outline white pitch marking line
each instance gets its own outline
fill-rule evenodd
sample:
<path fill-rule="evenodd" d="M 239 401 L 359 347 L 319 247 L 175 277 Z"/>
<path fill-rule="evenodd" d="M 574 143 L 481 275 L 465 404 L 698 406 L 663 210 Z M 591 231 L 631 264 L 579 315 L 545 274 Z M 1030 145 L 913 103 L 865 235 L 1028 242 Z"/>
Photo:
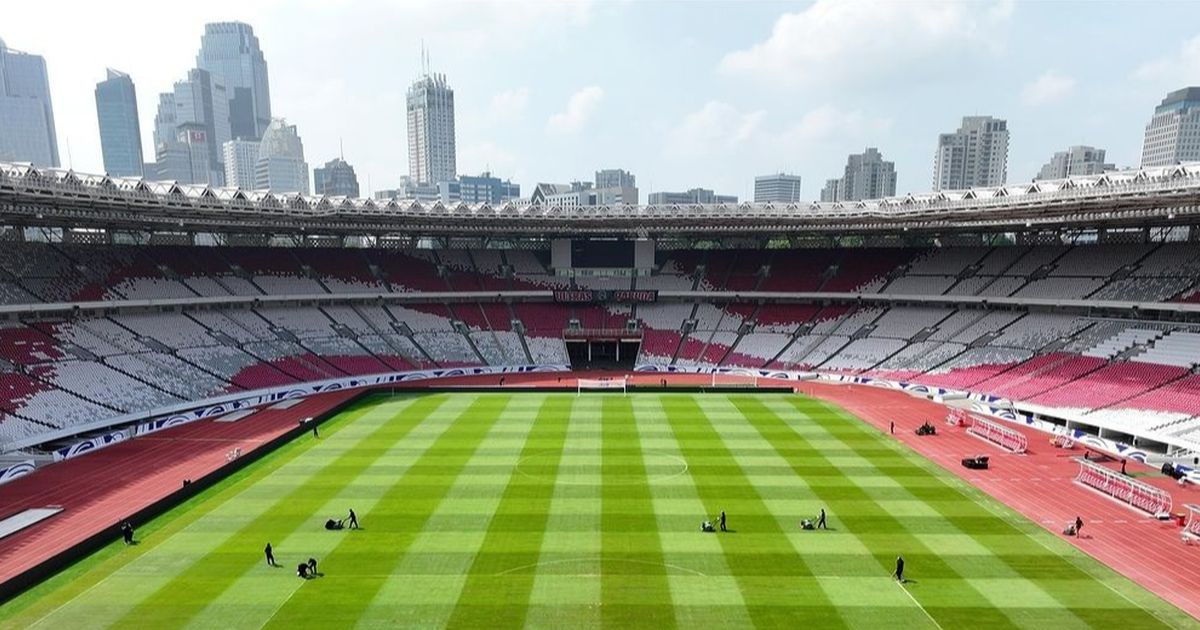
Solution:
<path fill-rule="evenodd" d="M 937 621 L 900 581 L 895 582 L 914 604 L 916 604 L 929 620 L 940 630 L 945 630 Z"/>

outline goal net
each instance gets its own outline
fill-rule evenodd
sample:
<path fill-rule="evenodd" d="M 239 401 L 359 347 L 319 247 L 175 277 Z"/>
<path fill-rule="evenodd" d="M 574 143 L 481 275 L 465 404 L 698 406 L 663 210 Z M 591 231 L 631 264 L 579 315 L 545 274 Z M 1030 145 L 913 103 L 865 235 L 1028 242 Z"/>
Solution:
<path fill-rule="evenodd" d="M 627 394 L 627 379 L 623 377 L 622 378 L 600 379 L 589 379 L 581 378 L 577 380 L 577 395 L 590 391 L 619 391 L 623 394 Z"/>
<path fill-rule="evenodd" d="M 758 376 L 753 374 L 719 373 L 715 372 L 711 375 L 710 387 L 742 387 L 753 388 L 758 386 Z"/>

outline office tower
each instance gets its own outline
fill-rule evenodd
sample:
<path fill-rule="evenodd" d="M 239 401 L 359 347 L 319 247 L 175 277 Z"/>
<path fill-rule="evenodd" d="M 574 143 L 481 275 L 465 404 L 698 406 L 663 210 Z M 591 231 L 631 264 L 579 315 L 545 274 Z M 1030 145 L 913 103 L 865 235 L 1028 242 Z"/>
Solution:
<path fill-rule="evenodd" d="M 0 160 L 19 162 L 29 162 L 36 166 L 57 168 L 60 164 L 52 103 L 49 90 L 46 64 L 43 57 L 7 48 L 4 41 L 0 39 Z"/>
<path fill-rule="evenodd" d="M 359 184 L 353 167 L 340 157 L 325 163 L 323 167 L 314 169 L 314 191 L 316 195 L 339 196 L 356 198 L 360 196 Z"/>
<path fill-rule="evenodd" d="M 755 177 L 754 198 L 754 203 L 792 203 L 800 201 L 801 176 L 782 173 L 767 175 Z"/>
<path fill-rule="evenodd" d="M 174 83 L 173 92 L 161 94 L 155 121 L 154 139 L 158 178 L 192 184 L 208 184 L 217 186 L 224 185 L 223 146 L 230 138 L 226 90 L 210 73 L 201 69 L 191 69 L 185 80 Z M 199 146 L 204 146 L 208 156 L 208 164 L 203 170 L 196 164 L 193 154 Z"/>
<path fill-rule="evenodd" d="M 95 95 L 104 167 L 108 175 L 116 177 L 139 177 L 143 175 L 143 157 L 135 89 L 132 79 L 126 74 L 112 69 L 107 69 L 107 78 L 96 85 Z"/>
<path fill-rule="evenodd" d="M 225 142 L 222 148 L 225 178 L 225 186 L 247 190 L 255 189 L 255 175 L 259 154 L 260 141 L 235 139 Z"/>
<path fill-rule="evenodd" d="M 255 188 L 278 193 L 309 193 L 308 165 L 304 160 L 303 145 L 294 125 L 288 125 L 284 119 L 277 118 L 272 120 L 263 135 L 259 148 L 259 156 L 256 164 L 255 177 Z"/>
<path fill-rule="evenodd" d="M 230 138 L 247 139 L 260 139 L 271 121 L 271 109 L 267 65 L 257 37 L 250 25 L 238 22 L 207 23 L 196 62 L 196 67 L 209 72 L 225 87 L 226 93 Z"/>
<path fill-rule="evenodd" d="M 1150 122 L 1146 125 L 1141 162 L 1142 167 L 1166 166 L 1183 162 L 1200 161 L 1200 87 L 1187 87 L 1168 94 L 1156 108 Z"/>
<path fill-rule="evenodd" d="M 414 182 L 436 184 L 454 180 L 456 175 L 456 151 L 454 93 L 447 83 L 445 75 L 426 73 L 413 83 L 407 93 L 407 117 L 409 168 L 409 176 Z"/>
<path fill-rule="evenodd" d="M 521 192 L 519 185 L 493 176 L 490 172 L 485 172 L 477 176 L 462 176 L 458 177 L 460 196 L 462 201 L 470 203 L 484 203 L 497 204 L 520 198 Z"/>

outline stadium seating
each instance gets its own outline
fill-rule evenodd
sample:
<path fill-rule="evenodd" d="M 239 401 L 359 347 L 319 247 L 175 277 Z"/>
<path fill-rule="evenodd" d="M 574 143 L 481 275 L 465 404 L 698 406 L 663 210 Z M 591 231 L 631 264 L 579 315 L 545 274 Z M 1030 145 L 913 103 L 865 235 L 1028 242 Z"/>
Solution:
<path fill-rule="evenodd" d="M 1182 321 L 1105 318 L 1017 307 L 886 305 L 838 299 L 832 303 L 781 303 L 762 299 L 729 303 L 664 299 L 644 305 L 560 304 L 490 296 L 477 300 L 464 297 L 396 303 L 345 300 L 165 307 L 10 315 L 0 322 L 0 441 L 227 393 L 345 376 L 434 367 L 570 362 L 563 337 L 576 321 L 581 329 L 623 329 L 634 318 L 643 336 L 637 363 L 810 370 L 871 376 L 981 392 L 1152 431 L 1200 436 L 1200 327 Z M 545 251 L 128 246 L 16 243 L 0 248 L 0 305 L 232 296 L 291 296 L 525 290 L 559 288 L 836 292 L 1133 301 L 1200 300 L 1200 252 L 1191 244 L 842 249 L 662 251 L 650 276 L 552 276 Z"/>

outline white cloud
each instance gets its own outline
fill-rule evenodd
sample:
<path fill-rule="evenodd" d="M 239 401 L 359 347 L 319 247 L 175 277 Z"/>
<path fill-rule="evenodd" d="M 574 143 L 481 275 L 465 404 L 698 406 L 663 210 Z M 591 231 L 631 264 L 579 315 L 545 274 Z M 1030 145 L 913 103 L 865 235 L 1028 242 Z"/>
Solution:
<path fill-rule="evenodd" d="M 567 134 L 577 132 L 593 116 L 604 95 L 604 90 L 597 86 L 588 86 L 577 91 L 570 98 L 564 111 L 551 116 L 547 123 L 547 130 L 554 133 Z"/>
<path fill-rule="evenodd" d="M 889 130 L 891 126 L 891 119 L 870 117 L 859 110 L 843 111 L 831 105 L 826 104 L 809 111 L 802 116 L 799 122 L 787 131 L 784 136 L 788 141 L 803 142 L 818 142 L 835 139 L 867 138 Z"/>
<path fill-rule="evenodd" d="M 502 121 L 514 121 L 522 117 L 526 109 L 529 98 L 529 90 L 526 86 L 517 88 L 509 89 L 496 94 L 491 98 L 488 112 L 494 119 Z"/>
<path fill-rule="evenodd" d="M 464 146 L 460 149 L 457 157 L 461 172 L 466 173 L 482 172 L 486 170 L 491 171 L 501 177 L 511 177 L 514 171 L 519 165 L 517 155 L 489 141 Z"/>
<path fill-rule="evenodd" d="M 1156 81 L 1167 82 L 1180 85 L 1194 81 L 1196 77 L 1200 75 L 1200 34 L 1190 39 L 1184 41 L 1174 53 L 1147 62 L 1138 67 L 1134 73 L 1135 78 L 1148 81 Z"/>
<path fill-rule="evenodd" d="M 842 110 L 831 104 L 826 104 L 805 112 L 795 123 L 776 128 L 767 124 L 767 113 L 763 110 L 744 112 L 726 102 L 710 101 L 698 110 L 687 115 L 668 135 L 667 153 L 678 156 L 707 156 L 718 152 L 733 153 L 748 149 L 760 154 L 787 157 L 803 150 L 805 145 L 833 141 L 857 140 L 874 141 L 891 127 L 891 119 L 872 117 L 859 110 Z"/>
<path fill-rule="evenodd" d="M 900 69 L 927 68 L 960 62 L 962 58 L 978 51 L 995 50 L 1002 40 L 998 28 L 1010 18 L 1012 2 L 1000 2 L 981 12 L 978 4 L 927 0 L 900 1 L 886 0 L 819 0 L 804 10 L 779 16 L 768 39 L 746 49 L 729 53 L 720 61 L 719 70 L 728 76 L 749 76 L 773 84 L 791 85 L 842 84 L 885 79 Z"/>
<path fill-rule="evenodd" d="M 761 141 L 762 123 L 766 113 L 761 110 L 742 112 L 732 105 L 717 101 L 709 101 L 702 108 L 685 116 L 679 125 L 674 128 L 669 135 L 667 149 L 668 153 L 683 155 L 707 154 L 720 150 L 726 150 L 749 143 Z"/>
<path fill-rule="evenodd" d="M 1052 70 L 1044 73 L 1035 80 L 1025 85 L 1021 91 L 1021 101 L 1027 105 L 1034 106 L 1051 104 L 1060 102 L 1068 96 L 1074 89 L 1076 82 L 1074 78 L 1061 75 Z"/>

